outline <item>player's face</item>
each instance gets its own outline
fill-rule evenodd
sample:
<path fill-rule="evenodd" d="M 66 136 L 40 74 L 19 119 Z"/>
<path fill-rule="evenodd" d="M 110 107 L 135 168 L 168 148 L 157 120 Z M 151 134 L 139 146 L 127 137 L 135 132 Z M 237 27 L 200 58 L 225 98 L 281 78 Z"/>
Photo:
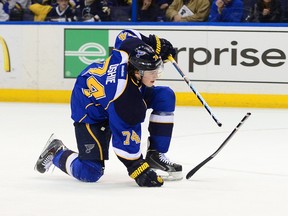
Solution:
<path fill-rule="evenodd" d="M 151 71 L 144 71 L 143 77 L 142 78 L 142 82 L 145 86 L 150 87 L 152 87 L 154 84 L 156 80 L 159 76 L 159 71 L 157 70 L 153 70 Z"/>
<path fill-rule="evenodd" d="M 142 76 L 142 83 L 148 87 L 152 87 L 154 84 L 157 78 L 159 78 L 163 71 L 164 71 L 164 66 L 162 61 L 161 63 L 156 69 L 152 70 L 139 71 Z"/>

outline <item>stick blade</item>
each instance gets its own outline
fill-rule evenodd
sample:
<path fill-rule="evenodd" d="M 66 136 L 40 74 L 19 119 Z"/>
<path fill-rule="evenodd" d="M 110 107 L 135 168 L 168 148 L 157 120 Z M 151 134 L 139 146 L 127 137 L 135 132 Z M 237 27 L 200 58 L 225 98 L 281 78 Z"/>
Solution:
<path fill-rule="evenodd" d="M 212 156 L 210 156 L 207 158 L 191 170 L 187 173 L 186 178 L 187 180 L 191 178 L 197 171 L 209 161 L 214 157 Z"/>

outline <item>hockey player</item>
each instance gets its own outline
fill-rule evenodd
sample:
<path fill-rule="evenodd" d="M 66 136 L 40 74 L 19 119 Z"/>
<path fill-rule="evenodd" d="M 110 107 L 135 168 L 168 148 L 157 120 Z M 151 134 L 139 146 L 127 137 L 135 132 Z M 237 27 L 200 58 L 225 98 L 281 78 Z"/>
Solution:
<path fill-rule="evenodd" d="M 79 154 L 67 148 L 61 141 L 51 136 L 36 163 L 35 169 L 41 173 L 47 172 L 52 164 L 79 180 L 86 182 L 97 182 L 104 173 L 105 160 L 108 160 L 108 152 L 111 135 L 112 135 L 112 147 L 119 160 L 126 166 L 129 176 L 134 179 L 139 186 L 156 187 L 163 185 L 163 180 L 153 169 L 167 172 L 175 179 L 182 179 L 182 166 L 171 161 L 163 154 L 168 151 L 171 139 L 173 126 L 173 114 L 175 107 L 175 96 L 173 91 L 168 87 L 153 86 L 156 80 L 163 70 L 162 56 L 164 60 L 171 54 L 175 54 L 173 46 L 166 39 L 161 39 L 154 35 L 147 37 L 133 30 L 129 30 L 119 33 L 115 43 L 115 48 L 104 63 L 93 63 L 83 70 L 77 78 L 71 97 L 71 107 L 74 124 L 78 150 Z M 140 150 L 141 138 L 141 124 L 145 119 L 146 111 L 149 107 L 153 109 L 150 119 L 149 128 L 149 145 L 145 160 Z"/>

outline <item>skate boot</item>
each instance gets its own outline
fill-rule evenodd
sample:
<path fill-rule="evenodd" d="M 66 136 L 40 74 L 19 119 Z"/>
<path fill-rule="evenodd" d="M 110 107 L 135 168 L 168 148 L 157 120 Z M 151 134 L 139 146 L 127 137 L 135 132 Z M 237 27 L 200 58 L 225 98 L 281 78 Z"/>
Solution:
<path fill-rule="evenodd" d="M 54 134 L 52 134 L 48 140 L 35 165 L 34 169 L 39 172 L 42 173 L 43 173 L 47 172 L 53 163 L 54 162 L 52 162 L 55 156 L 60 150 L 64 150 L 67 149 L 65 145 L 61 142 L 63 141 L 54 138 Z"/>
<path fill-rule="evenodd" d="M 157 172 L 157 174 L 161 176 L 164 180 L 180 180 L 183 178 L 182 171 L 182 165 L 177 164 L 172 162 L 166 157 L 164 153 L 160 153 L 157 151 L 148 149 L 146 156 L 146 160 L 152 169 Z"/>

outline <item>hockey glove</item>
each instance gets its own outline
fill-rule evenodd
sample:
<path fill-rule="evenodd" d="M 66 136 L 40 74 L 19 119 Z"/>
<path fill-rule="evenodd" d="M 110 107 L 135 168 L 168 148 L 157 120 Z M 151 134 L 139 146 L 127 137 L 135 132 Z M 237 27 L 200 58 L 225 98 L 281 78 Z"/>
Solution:
<path fill-rule="evenodd" d="M 174 58 L 176 54 L 176 51 L 171 43 L 167 40 L 163 38 L 159 38 L 158 36 L 154 35 L 149 35 L 149 40 L 150 44 L 154 49 L 156 53 L 156 54 L 160 55 L 162 59 L 164 62 L 168 60 L 168 56 L 170 55 Z"/>
<path fill-rule="evenodd" d="M 147 162 L 143 159 L 138 159 L 140 160 L 135 161 L 128 169 L 129 176 L 135 180 L 138 185 L 142 187 L 159 187 L 163 185 L 163 179 L 159 176 L 152 170 Z"/>

